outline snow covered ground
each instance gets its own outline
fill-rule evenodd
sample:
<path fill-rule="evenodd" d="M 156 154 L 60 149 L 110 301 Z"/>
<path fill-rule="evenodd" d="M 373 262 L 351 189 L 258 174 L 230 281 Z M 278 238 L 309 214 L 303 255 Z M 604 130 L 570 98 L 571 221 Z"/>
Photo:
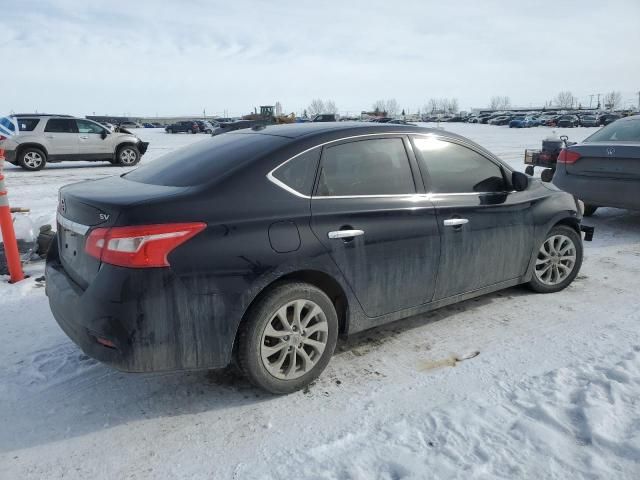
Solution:
<path fill-rule="evenodd" d="M 33 280 L 44 271 L 41 262 L 27 266 L 32 278 L 14 286 L 0 282 L 0 479 L 46 478 L 397 479 L 449 478 L 640 479 L 640 311 L 637 292 L 640 272 L 640 213 L 604 208 L 586 222 L 597 227 L 593 243 L 586 243 L 583 269 L 574 284 L 561 293 L 544 296 L 517 287 L 363 333 L 340 343 L 338 351 L 323 376 L 310 389 L 285 397 L 273 397 L 256 390 L 231 371 L 146 375 L 123 375 L 88 358 L 67 339 L 50 315 L 43 289 Z M 33 174 L 7 167 L 11 205 L 31 207 L 35 218 L 53 220 L 59 187 L 70 182 L 123 173 L 120 168 L 95 164 L 74 165 L 66 162 Z M 482 125 L 447 124 L 447 128 L 474 139 L 520 169 L 524 148 L 538 148 L 550 128 L 515 129 Z M 206 138 L 199 135 L 167 135 L 157 130 L 141 130 L 138 134 L 152 143 L 143 163 L 185 144 Z M 567 129 L 571 140 L 581 140 L 594 129 Z M 455 360 L 477 351 L 479 355 L 463 361 Z"/>

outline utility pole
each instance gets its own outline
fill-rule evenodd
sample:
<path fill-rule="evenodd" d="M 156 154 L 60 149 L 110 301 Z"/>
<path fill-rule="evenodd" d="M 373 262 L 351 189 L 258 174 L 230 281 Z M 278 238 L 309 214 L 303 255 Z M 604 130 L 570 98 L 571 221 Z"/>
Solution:
<path fill-rule="evenodd" d="M 599 111 L 601 107 L 600 100 L 601 93 L 598 93 L 597 96 L 597 108 Z"/>
<path fill-rule="evenodd" d="M 589 95 L 590 99 L 589 108 L 590 110 L 592 106 L 592 102 L 594 95 L 594 94 L 591 94 Z"/>
<path fill-rule="evenodd" d="M 640 91 L 638 91 L 638 111 L 640 111 Z"/>

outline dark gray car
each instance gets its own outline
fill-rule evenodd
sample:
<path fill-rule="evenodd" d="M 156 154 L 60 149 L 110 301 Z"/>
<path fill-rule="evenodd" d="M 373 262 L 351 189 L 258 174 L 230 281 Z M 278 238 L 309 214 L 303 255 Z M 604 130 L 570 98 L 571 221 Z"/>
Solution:
<path fill-rule="evenodd" d="M 619 119 L 601 129 L 580 143 L 568 147 L 562 150 L 558 158 L 556 171 L 552 182 L 560 188 L 575 195 L 585 203 L 585 215 L 588 216 L 594 213 L 599 206 L 604 206 L 640 210 L 640 140 L 640 115 Z"/>

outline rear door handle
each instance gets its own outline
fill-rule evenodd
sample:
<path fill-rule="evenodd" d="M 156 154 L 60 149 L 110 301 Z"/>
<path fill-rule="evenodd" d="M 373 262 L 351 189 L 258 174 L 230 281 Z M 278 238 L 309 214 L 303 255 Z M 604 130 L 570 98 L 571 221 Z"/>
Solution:
<path fill-rule="evenodd" d="M 333 239 L 337 239 L 352 238 L 358 236 L 364 235 L 364 230 L 339 230 L 337 231 L 332 231 L 328 232 L 328 238 Z"/>
<path fill-rule="evenodd" d="M 468 223 L 469 221 L 468 219 L 462 218 L 456 218 L 452 219 L 448 219 L 444 220 L 444 226 L 450 226 L 454 227 L 457 226 L 461 226 Z"/>

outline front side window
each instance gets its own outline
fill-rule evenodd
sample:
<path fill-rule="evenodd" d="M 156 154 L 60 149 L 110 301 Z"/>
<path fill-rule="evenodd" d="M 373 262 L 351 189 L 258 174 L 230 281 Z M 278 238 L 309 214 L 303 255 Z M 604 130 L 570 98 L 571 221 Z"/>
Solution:
<path fill-rule="evenodd" d="M 429 192 L 434 193 L 475 193 L 502 192 L 506 190 L 506 186 L 501 168 L 496 164 L 482 155 L 464 146 L 434 138 L 422 137 L 415 137 L 413 141 L 419 153 L 419 161 L 424 170 L 428 173 L 429 181 Z"/>
<path fill-rule="evenodd" d="M 90 121 L 78 119 L 76 122 L 79 133 L 83 133 L 102 134 L 104 129 L 98 125 Z"/>
<path fill-rule="evenodd" d="M 49 119 L 45 128 L 45 132 L 56 133 L 77 133 L 76 125 L 75 120 L 71 119 Z"/>
<path fill-rule="evenodd" d="M 584 140 L 585 143 L 592 142 L 640 142 L 640 120 L 624 120 L 611 123 Z"/>
<path fill-rule="evenodd" d="M 318 196 L 348 196 L 371 195 L 412 194 L 416 191 L 405 147 L 402 138 L 387 138 L 356 141 L 325 148 L 322 159 L 322 164 L 316 194 Z"/>
<path fill-rule="evenodd" d="M 24 131 L 29 132 L 34 131 L 40 120 L 36 118 L 18 118 L 17 120 L 19 131 Z"/>
<path fill-rule="evenodd" d="M 299 155 L 283 164 L 274 171 L 272 176 L 290 188 L 303 195 L 309 196 L 312 190 L 321 149 L 316 148 Z"/>

